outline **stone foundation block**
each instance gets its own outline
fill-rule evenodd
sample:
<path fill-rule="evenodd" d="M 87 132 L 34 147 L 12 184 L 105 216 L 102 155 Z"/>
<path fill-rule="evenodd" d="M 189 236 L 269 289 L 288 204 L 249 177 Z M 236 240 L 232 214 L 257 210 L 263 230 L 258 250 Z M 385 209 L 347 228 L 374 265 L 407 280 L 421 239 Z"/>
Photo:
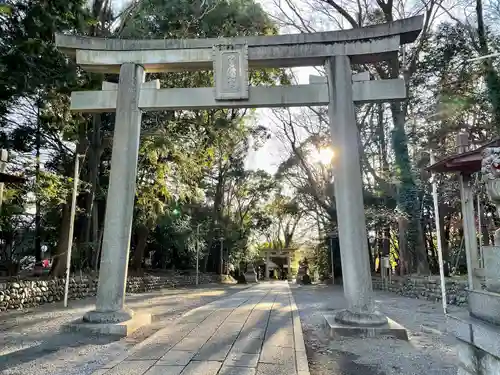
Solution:
<path fill-rule="evenodd" d="M 500 358 L 497 357 L 473 345 L 464 341 L 458 340 L 457 349 L 459 360 L 459 374 L 468 375 L 495 375 L 500 374 Z"/>
<path fill-rule="evenodd" d="M 89 334 L 106 335 L 122 337 L 125 337 L 131 334 L 141 327 L 151 324 L 151 314 L 135 313 L 131 319 L 124 322 L 116 323 L 90 323 L 83 321 L 83 319 L 71 322 L 63 326 L 63 331 L 68 332 L 81 332 Z"/>
<path fill-rule="evenodd" d="M 459 369 L 458 374 L 463 375 L 496 375 L 500 374 L 500 326 L 489 323 L 463 313 L 459 314 L 447 315 L 447 321 L 448 329 L 457 339 L 457 348 L 459 363 Z"/>
<path fill-rule="evenodd" d="M 389 318 L 388 320 L 387 324 L 372 327 L 364 326 L 347 325 L 338 323 L 335 319 L 335 314 L 325 314 L 324 317 L 325 328 L 329 336 L 333 338 L 340 336 L 343 337 L 390 337 L 401 340 L 408 341 L 408 337 L 407 330 L 402 326 Z"/>

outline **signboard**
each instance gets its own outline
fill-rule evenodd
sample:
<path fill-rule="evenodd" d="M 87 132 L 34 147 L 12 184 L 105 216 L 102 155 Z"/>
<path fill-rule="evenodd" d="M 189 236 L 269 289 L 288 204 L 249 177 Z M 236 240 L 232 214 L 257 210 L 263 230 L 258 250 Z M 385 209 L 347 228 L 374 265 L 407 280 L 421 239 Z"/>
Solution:
<path fill-rule="evenodd" d="M 215 90 L 214 95 L 216 100 L 220 101 L 225 100 L 246 100 L 249 98 L 248 79 L 248 45 L 215 45 L 213 48 L 213 63 Z"/>

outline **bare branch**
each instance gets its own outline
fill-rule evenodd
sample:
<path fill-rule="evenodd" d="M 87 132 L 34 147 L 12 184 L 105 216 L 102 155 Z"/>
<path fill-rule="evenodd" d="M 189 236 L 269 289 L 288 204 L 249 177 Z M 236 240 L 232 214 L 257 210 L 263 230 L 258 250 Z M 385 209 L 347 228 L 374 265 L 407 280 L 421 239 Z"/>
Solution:
<path fill-rule="evenodd" d="M 333 0 L 322 0 L 331 6 L 341 15 L 351 24 L 352 28 L 357 28 L 361 26 L 344 8 L 339 5 Z"/>

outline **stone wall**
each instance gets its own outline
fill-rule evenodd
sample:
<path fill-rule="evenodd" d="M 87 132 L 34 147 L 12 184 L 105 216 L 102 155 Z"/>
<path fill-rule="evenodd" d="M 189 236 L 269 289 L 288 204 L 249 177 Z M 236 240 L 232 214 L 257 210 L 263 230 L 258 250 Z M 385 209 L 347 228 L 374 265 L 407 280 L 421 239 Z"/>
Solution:
<path fill-rule="evenodd" d="M 21 280 L 0 282 L 0 311 L 4 311 L 10 309 L 19 309 L 62 300 L 64 295 L 64 290 L 65 280 L 61 278 L 57 279 L 45 280 Z M 149 275 L 141 277 L 129 277 L 127 281 L 127 292 L 132 293 L 139 293 L 166 288 L 170 288 L 182 286 L 194 285 L 196 278 L 195 274 L 189 275 L 177 274 L 157 276 Z M 97 277 L 84 277 L 75 277 L 70 279 L 68 299 L 80 299 L 96 295 L 97 289 Z M 205 284 L 219 282 L 219 276 L 214 274 L 199 274 L 199 284 Z"/>
<path fill-rule="evenodd" d="M 424 299 L 432 301 L 441 301 L 441 288 L 439 278 L 407 277 L 403 278 L 399 277 L 392 277 L 392 283 L 385 286 L 384 285 L 380 277 L 373 277 L 372 280 L 374 289 L 379 290 L 387 290 L 403 296 L 420 299 Z M 461 306 L 467 304 L 467 294 L 465 289 L 467 288 L 467 281 L 449 278 L 446 278 L 446 292 L 448 304 Z"/>

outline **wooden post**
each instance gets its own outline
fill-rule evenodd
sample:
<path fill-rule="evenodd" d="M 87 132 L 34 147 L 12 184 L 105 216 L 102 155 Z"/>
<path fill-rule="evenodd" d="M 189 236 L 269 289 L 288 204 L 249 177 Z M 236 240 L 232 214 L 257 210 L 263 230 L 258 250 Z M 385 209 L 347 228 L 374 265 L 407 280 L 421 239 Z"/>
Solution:
<path fill-rule="evenodd" d="M 481 288 L 481 284 L 479 279 L 476 275 L 476 270 L 479 266 L 478 256 L 477 237 L 475 226 L 474 213 L 474 196 L 471 184 L 472 182 L 471 175 L 466 173 L 460 173 L 459 178 L 461 198 L 462 216 L 464 237 L 467 263 L 468 283 L 469 289 L 476 290 Z M 460 133 L 457 138 L 457 151 L 462 154 L 468 150 L 468 141 L 467 134 Z"/>

